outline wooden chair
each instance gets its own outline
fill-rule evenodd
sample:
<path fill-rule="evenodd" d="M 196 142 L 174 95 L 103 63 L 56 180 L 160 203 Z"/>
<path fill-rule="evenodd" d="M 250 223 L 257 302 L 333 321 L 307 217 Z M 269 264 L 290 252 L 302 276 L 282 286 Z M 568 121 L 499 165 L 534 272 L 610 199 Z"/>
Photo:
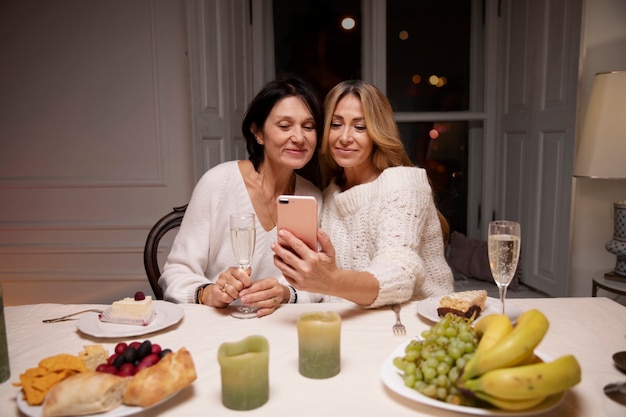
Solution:
<path fill-rule="evenodd" d="M 167 232 L 180 226 L 188 204 L 178 207 L 174 207 L 172 211 L 158 220 L 149 232 L 144 249 L 144 267 L 152 290 L 156 299 L 163 300 L 163 291 L 158 283 L 161 272 L 158 261 L 158 250 L 160 242 Z"/>

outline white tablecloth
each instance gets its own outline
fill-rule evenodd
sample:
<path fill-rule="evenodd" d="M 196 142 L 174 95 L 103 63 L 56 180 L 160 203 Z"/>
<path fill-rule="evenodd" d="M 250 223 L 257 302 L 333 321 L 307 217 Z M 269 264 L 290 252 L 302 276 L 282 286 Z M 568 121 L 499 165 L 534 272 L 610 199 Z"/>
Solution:
<path fill-rule="evenodd" d="M 386 357 L 400 344 L 433 325 L 416 314 L 417 301 L 402 306 L 401 317 L 408 330 L 406 336 L 394 335 L 390 329 L 396 318 L 389 309 L 363 310 L 350 304 L 321 304 L 285 305 L 271 315 L 261 319 L 240 320 L 230 317 L 227 310 L 218 310 L 198 305 L 183 305 L 184 317 L 179 324 L 161 331 L 143 336 L 119 339 L 93 338 L 78 331 L 74 321 L 43 325 L 42 319 L 59 316 L 93 306 L 46 304 L 5 307 L 10 354 L 11 378 L 0 386 L 0 415 L 9 417 L 21 415 L 15 403 L 21 389 L 12 385 L 26 369 L 36 366 L 42 358 L 62 352 L 77 354 L 87 344 L 100 343 L 111 352 L 118 341 L 149 340 L 175 350 L 184 346 L 192 353 L 199 377 L 192 385 L 170 400 L 136 416 L 216 416 L 243 415 L 272 417 L 289 415 L 306 416 L 450 416 L 459 414 L 408 400 L 387 389 L 381 381 L 381 367 Z M 570 352 L 578 358 L 583 370 L 582 382 L 567 393 L 562 404 L 545 415 L 551 416 L 610 417 L 626 416 L 626 408 L 610 401 L 602 393 L 602 387 L 607 383 L 626 379 L 613 365 L 611 356 L 615 351 L 626 350 L 626 308 L 607 298 L 559 298 L 555 299 L 510 299 L 510 303 L 523 309 L 538 308 L 549 318 L 550 328 L 538 351 L 553 358 Z M 221 343 L 238 341 L 250 335 L 264 335 L 270 343 L 270 399 L 265 405 L 255 410 L 244 412 L 226 409 L 221 403 L 221 390 L 217 350 Z M 297 361 L 298 356 L 296 319 L 300 313 L 313 310 L 336 311 L 342 316 L 341 371 L 336 377 L 325 380 L 310 380 L 299 375 Z"/>

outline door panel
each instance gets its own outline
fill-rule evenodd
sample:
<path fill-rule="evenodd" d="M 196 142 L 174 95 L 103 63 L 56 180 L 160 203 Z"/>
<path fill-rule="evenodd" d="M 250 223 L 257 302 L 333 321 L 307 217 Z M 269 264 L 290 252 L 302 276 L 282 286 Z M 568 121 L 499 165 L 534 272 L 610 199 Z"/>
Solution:
<path fill-rule="evenodd" d="M 502 123 L 501 134 L 509 139 L 498 152 L 506 152 L 506 164 L 501 166 L 499 190 L 498 217 L 521 221 L 522 225 L 522 282 L 556 297 L 567 295 L 569 255 L 569 226 L 572 168 L 575 134 L 576 92 L 581 13 L 581 0 L 553 0 L 542 2 L 515 0 L 506 0 L 502 2 L 503 53 L 506 59 L 501 61 L 504 82 L 501 94 L 504 105 L 501 112 Z M 519 145 L 511 146 L 513 137 L 518 138 Z"/>
<path fill-rule="evenodd" d="M 250 3 L 245 0 L 196 0 L 188 2 L 189 50 L 191 73 L 193 122 L 195 147 L 196 151 L 195 165 L 196 180 L 206 171 L 223 161 L 247 158 L 246 145 L 240 128 L 245 109 L 251 98 L 252 82 L 252 63 L 250 13 Z"/>

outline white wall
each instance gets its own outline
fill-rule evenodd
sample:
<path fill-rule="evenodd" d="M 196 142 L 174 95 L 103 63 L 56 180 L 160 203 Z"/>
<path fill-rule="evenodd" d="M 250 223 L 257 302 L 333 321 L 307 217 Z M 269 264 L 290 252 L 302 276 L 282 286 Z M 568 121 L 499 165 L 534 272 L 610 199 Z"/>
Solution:
<path fill-rule="evenodd" d="M 189 72 L 186 53 L 187 43 L 186 9 L 184 0 L 116 0 L 104 1 L 64 0 L 3 0 L 0 4 L 0 202 L 0 276 L 6 305 L 42 302 L 108 302 L 141 290 L 150 292 L 143 266 L 142 251 L 148 231 L 154 222 L 173 207 L 187 203 L 194 183 L 193 150 L 191 130 Z"/>
<path fill-rule="evenodd" d="M 43 302 L 109 302 L 140 289 L 149 292 L 141 256 L 147 231 L 161 215 L 188 200 L 195 181 L 194 177 L 185 6 L 184 0 L 110 0 L 106 2 L 75 0 L 3 0 L 0 4 L 0 272 L 6 305 Z M 612 235 L 611 202 L 626 198 L 626 181 L 574 180 L 573 200 L 570 296 L 590 296 L 592 272 L 613 267 L 616 258 L 603 248 Z M 626 68 L 626 3 L 622 0 L 587 0 L 584 20 L 579 91 L 579 120 L 583 119 L 594 73 Z"/>
<path fill-rule="evenodd" d="M 608 180 L 574 179 L 572 214 L 572 236 L 570 268 L 571 278 L 569 296 L 591 296 L 591 276 L 595 271 L 612 269 L 615 265 L 615 256 L 604 249 L 606 242 L 612 239 L 613 231 L 613 202 L 626 199 L 626 181 Z M 579 84 L 579 97 L 578 132 L 580 133 L 591 91 L 594 75 L 599 72 L 618 70 L 626 70 L 626 3 L 622 0 L 586 0 L 583 18 L 583 36 L 581 48 L 581 60 Z M 615 299 L 615 295 L 599 290 L 598 296 L 608 296 Z M 624 302 L 624 296 L 619 299 Z"/>

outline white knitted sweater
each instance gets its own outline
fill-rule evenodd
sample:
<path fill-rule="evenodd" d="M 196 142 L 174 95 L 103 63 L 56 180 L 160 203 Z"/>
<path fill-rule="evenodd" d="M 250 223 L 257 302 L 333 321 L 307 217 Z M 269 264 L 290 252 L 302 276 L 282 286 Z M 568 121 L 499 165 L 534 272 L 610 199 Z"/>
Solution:
<path fill-rule="evenodd" d="M 240 212 L 255 212 L 236 160 L 220 164 L 206 172 L 195 187 L 180 228 L 173 243 L 158 284 L 164 289 L 164 299 L 181 303 L 190 303 L 194 301 L 195 290 L 199 285 L 215 282 L 221 272 L 236 264 L 230 241 L 229 214 Z M 276 227 L 266 232 L 257 220 L 256 225 L 256 246 L 251 265 L 253 281 L 264 278 L 275 277 L 283 284 L 287 284 L 286 280 L 275 266 L 270 245 L 278 239 Z M 313 195 L 321 206 L 321 191 L 310 182 L 300 176 L 296 176 L 295 195 Z M 320 302 L 321 295 L 298 291 L 298 302 Z"/>
<path fill-rule="evenodd" d="M 321 218 L 321 228 L 328 233 L 335 248 L 337 267 L 370 272 L 378 279 L 380 288 L 378 296 L 369 307 L 374 307 L 453 292 L 453 276 L 444 256 L 444 246 L 440 222 L 438 218 L 430 185 L 425 170 L 414 167 L 395 167 L 386 169 L 375 181 L 359 185 L 342 192 L 334 182 L 324 190 L 324 201 Z M 324 301 L 346 301 L 338 297 L 324 296 Z"/>

